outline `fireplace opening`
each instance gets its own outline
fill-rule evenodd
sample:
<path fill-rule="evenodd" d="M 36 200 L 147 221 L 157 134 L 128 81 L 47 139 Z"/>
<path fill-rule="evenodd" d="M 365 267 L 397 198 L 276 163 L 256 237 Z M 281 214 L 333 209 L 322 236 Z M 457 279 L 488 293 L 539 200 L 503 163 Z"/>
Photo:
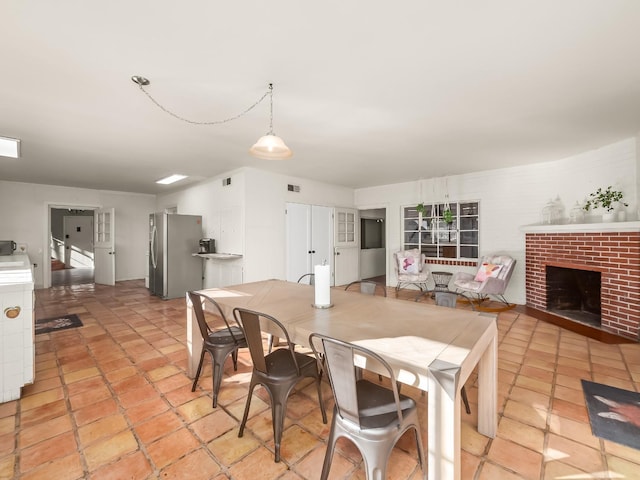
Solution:
<path fill-rule="evenodd" d="M 561 316 L 594 326 L 601 327 L 601 273 L 594 271 L 566 268 L 551 266 L 546 266 L 547 310 Z"/>

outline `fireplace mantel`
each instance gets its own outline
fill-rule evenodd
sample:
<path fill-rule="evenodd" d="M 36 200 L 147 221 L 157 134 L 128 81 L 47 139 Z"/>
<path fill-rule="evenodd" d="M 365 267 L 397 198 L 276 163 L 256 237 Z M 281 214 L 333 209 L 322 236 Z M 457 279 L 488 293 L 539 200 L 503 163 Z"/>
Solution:
<path fill-rule="evenodd" d="M 588 223 L 537 224 L 533 224 L 521 226 L 520 230 L 526 233 L 559 233 L 604 232 L 640 232 L 640 221 L 630 221 L 626 222 L 610 222 L 604 223 L 600 222 Z"/>

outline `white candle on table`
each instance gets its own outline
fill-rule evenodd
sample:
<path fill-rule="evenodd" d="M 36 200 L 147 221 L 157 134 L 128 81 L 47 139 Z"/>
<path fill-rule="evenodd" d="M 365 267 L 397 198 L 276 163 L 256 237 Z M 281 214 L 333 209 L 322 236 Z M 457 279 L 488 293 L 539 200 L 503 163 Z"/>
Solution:
<path fill-rule="evenodd" d="M 330 265 L 316 265 L 314 268 L 315 279 L 314 277 L 315 287 L 315 306 L 326 306 L 330 305 Z"/>

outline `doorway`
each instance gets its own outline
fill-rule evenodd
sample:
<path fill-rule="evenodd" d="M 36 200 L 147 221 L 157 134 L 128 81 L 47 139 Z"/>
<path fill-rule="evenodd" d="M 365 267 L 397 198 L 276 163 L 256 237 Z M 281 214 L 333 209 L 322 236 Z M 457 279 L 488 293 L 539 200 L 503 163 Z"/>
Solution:
<path fill-rule="evenodd" d="M 360 226 L 360 278 L 364 280 L 371 280 L 386 285 L 386 208 L 369 209 L 359 210 Z"/>
<path fill-rule="evenodd" d="M 50 232 L 49 255 L 51 264 L 50 273 L 50 286 L 76 285 L 94 283 L 94 266 L 93 232 L 94 210 L 90 207 L 58 208 L 51 207 L 50 212 Z"/>

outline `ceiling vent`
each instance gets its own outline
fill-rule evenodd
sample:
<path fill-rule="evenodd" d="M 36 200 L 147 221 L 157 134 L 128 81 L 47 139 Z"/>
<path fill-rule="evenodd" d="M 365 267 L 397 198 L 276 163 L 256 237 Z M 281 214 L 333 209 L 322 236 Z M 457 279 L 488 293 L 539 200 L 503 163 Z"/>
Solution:
<path fill-rule="evenodd" d="M 300 187 L 301 186 L 297 185 L 288 184 L 287 190 L 290 192 L 300 192 Z"/>
<path fill-rule="evenodd" d="M 229 178 L 224 178 L 222 181 L 222 186 L 227 186 L 231 185 L 231 177 L 227 177 Z"/>

